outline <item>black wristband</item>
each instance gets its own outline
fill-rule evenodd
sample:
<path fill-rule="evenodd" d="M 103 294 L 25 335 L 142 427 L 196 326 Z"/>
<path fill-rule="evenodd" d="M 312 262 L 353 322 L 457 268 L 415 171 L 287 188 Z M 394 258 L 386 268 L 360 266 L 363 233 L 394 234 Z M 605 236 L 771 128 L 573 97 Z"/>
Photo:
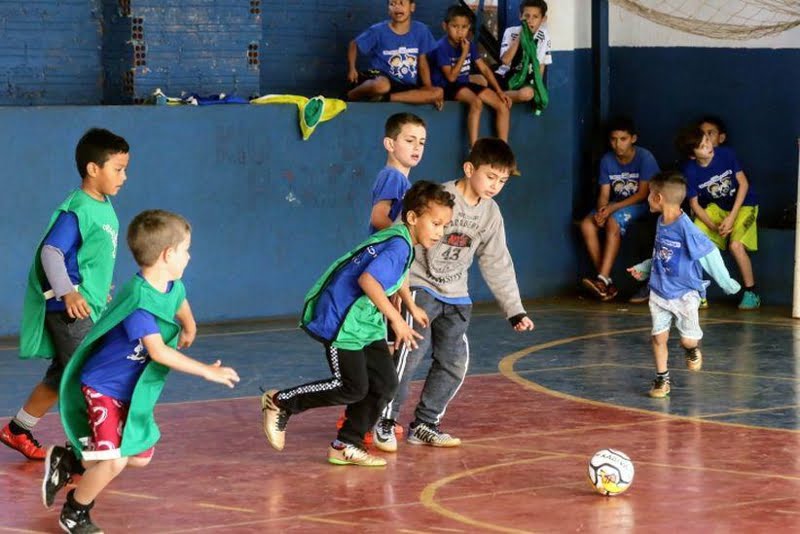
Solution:
<path fill-rule="evenodd" d="M 508 319 L 512 326 L 512 327 L 516 327 L 521 321 L 527 317 L 527 314 L 523 312 L 523 313 L 518 314 L 513 316 L 509 318 Z"/>

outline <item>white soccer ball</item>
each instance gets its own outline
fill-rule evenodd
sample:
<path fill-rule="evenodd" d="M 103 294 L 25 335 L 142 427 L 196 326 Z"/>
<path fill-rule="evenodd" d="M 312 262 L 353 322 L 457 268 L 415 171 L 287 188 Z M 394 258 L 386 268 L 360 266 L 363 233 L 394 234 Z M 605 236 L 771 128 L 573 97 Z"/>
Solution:
<path fill-rule="evenodd" d="M 588 469 L 588 478 L 593 488 L 602 495 L 612 496 L 621 494 L 629 488 L 634 478 L 634 464 L 627 455 L 620 451 L 612 449 L 604 449 L 595 453 L 589 462 Z"/>

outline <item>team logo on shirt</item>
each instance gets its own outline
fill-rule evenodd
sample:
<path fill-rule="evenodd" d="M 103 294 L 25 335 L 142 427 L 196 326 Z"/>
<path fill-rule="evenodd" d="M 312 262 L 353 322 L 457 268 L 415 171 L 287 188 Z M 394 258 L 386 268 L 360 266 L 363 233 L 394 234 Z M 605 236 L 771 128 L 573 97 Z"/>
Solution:
<path fill-rule="evenodd" d="M 733 171 L 730 168 L 722 173 L 714 176 L 705 182 L 701 184 L 698 188 L 706 190 L 711 197 L 715 199 L 725 198 L 733 195 L 737 191 L 732 182 L 733 175 Z"/>
<path fill-rule="evenodd" d="M 111 225 L 107 224 L 103 224 L 102 229 L 110 236 L 113 248 L 112 253 L 112 258 L 116 258 L 118 238 L 118 231 L 114 229 Z"/>
<path fill-rule="evenodd" d="M 402 78 L 407 77 L 416 78 L 417 74 L 417 57 L 419 53 L 419 48 L 414 48 L 401 47 L 394 50 L 382 50 L 383 57 L 388 57 L 387 61 L 392 75 L 398 78 Z"/>
<path fill-rule="evenodd" d="M 147 359 L 147 354 L 145 350 L 141 341 L 141 339 L 130 355 L 128 355 L 126 359 L 134 361 L 140 363 L 144 363 Z"/>
<path fill-rule="evenodd" d="M 460 233 L 452 233 L 445 236 L 444 242 L 448 245 L 454 247 L 466 248 L 471 247 L 472 243 L 472 238 L 468 235 Z"/>
<path fill-rule="evenodd" d="M 613 175 L 609 176 L 611 187 L 615 195 L 615 196 L 625 198 L 629 197 L 637 192 L 639 188 L 639 173 L 631 173 L 625 172 L 618 175 Z"/>

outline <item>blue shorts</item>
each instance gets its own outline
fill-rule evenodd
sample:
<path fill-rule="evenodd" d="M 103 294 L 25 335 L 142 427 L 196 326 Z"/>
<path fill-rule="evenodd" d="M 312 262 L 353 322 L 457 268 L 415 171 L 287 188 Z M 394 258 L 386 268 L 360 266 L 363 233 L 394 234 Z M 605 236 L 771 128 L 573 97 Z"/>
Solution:
<path fill-rule="evenodd" d="M 615 211 L 612 216 L 617 223 L 620 229 L 620 235 L 625 236 L 627 230 L 631 223 L 644 217 L 649 211 L 649 205 L 646 203 L 640 203 L 624 207 Z M 591 214 L 597 213 L 597 210 L 593 210 Z"/>

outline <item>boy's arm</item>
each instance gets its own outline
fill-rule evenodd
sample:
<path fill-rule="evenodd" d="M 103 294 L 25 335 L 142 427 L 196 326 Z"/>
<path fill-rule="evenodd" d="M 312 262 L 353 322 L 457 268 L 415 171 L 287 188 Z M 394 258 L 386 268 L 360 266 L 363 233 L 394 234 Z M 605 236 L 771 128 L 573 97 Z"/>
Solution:
<path fill-rule="evenodd" d="M 381 230 L 390 227 L 395 222 L 390 219 L 389 215 L 392 205 L 392 201 L 388 200 L 380 200 L 373 205 L 370 218 L 370 224 L 378 230 Z"/>
<path fill-rule="evenodd" d="M 718 232 L 718 227 L 713 222 L 703 207 L 699 204 L 698 197 L 696 196 L 689 199 L 689 203 L 692 210 L 695 214 L 707 227 L 713 231 Z"/>
<path fill-rule="evenodd" d="M 142 342 L 152 360 L 175 370 L 189 374 L 199 376 L 209 381 L 226 385 L 232 388 L 239 382 L 239 377 L 234 369 L 221 366 L 221 361 L 217 360 L 214 364 L 208 365 L 193 359 L 166 345 L 160 334 L 150 334 L 142 338 Z"/>
<path fill-rule="evenodd" d="M 455 64 L 451 66 L 442 64 L 440 67 L 448 82 L 452 83 L 456 81 L 466 59 L 470 54 L 470 50 L 469 41 L 465 40 L 461 44 L 461 55 Z"/>
<path fill-rule="evenodd" d="M 427 58 L 427 54 L 418 54 L 418 74 L 423 87 L 432 87 L 431 77 L 430 72 L 430 67 Z"/>
<path fill-rule="evenodd" d="M 427 313 L 421 308 L 417 306 L 411 294 L 408 275 L 406 277 L 401 287 L 398 291 L 398 295 L 408 311 L 413 317 L 415 322 L 424 328 L 427 328 L 429 324 L 429 319 Z"/>
<path fill-rule="evenodd" d="M 651 272 L 652 266 L 652 258 L 646 260 L 627 269 L 627 270 L 635 280 L 643 281 L 649 278 Z"/>
<path fill-rule="evenodd" d="M 176 314 L 176 319 L 182 328 L 178 344 L 178 348 L 189 348 L 195 339 L 197 331 L 197 326 L 194 317 L 187 299 L 184 300 Z"/>
<path fill-rule="evenodd" d="M 90 316 L 91 310 L 83 295 L 75 289 L 69 277 L 66 266 L 65 256 L 66 252 L 81 244 L 81 237 L 77 218 L 72 212 L 65 212 L 60 214 L 45 238 L 40 254 L 40 260 L 46 277 L 56 297 L 64 301 L 66 314 L 72 319 L 84 319 Z"/>
<path fill-rule="evenodd" d="M 736 294 L 741 288 L 740 284 L 735 280 L 731 278 L 718 249 L 715 246 L 710 253 L 700 258 L 699 261 L 703 268 L 727 294 Z"/>
<path fill-rule="evenodd" d="M 416 332 L 404 321 L 402 316 L 398 310 L 392 305 L 385 293 L 383 286 L 368 272 L 363 272 L 358 279 L 358 285 L 381 313 L 386 317 L 396 335 L 396 346 L 406 342 L 411 348 L 417 348 L 417 344 L 416 339 L 422 339 L 422 336 Z"/>
<path fill-rule="evenodd" d="M 512 63 L 513 59 L 517 52 L 520 42 L 519 35 L 515 35 L 508 28 L 503 36 L 503 40 L 501 44 L 501 57 L 500 59 L 502 64 L 508 66 Z"/>
<path fill-rule="evenodd" d="M 349 44 L 347 54 L 348 71 L 347 78 L 348 82 L 353 83 L 357 83 L 358 79 L 358 73 L 356 69 L 356 64 L 358 53 L 358 47 L 356 41 L 352 40 Z"/>
<path fill-rule="evenodd" d="M 749 183 L 746 176 L 743 171 L 739 171 L 734 175 L 738 183 L 738 189 L 734 203 L 728 215 L 719 225 L 719 232 L 721 236 L 726 236 L 731 233 L 735 221 L 739 211 L 746 197 L 749 187 Z"/>
<path fill-rule="evenodd" d="M 494 74 L 483 59 L 479 57 L 476 61 L 477 68 L 486 79 L 490 88 L 492 88 L 499 96 L 506 106 L 510 108 L 512 104 L 511 99 L 507 96 L 498 83 Z"/>

